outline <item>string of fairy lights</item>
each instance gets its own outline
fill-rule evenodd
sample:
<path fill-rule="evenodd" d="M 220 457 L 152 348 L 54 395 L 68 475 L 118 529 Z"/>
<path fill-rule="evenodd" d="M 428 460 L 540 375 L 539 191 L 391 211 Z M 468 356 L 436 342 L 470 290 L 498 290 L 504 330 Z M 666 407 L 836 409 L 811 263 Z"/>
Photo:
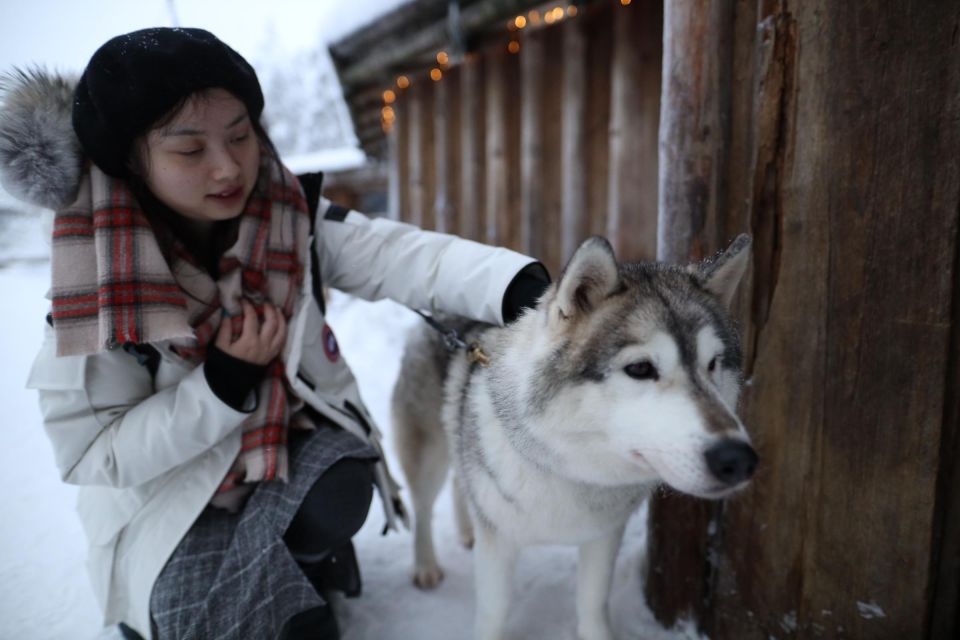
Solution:
<path fill-rule="evenodd" d="M 566 6 L 560 5 L 545 10 L 534 9 L 524 14 L 520 14 L 508 20 L 506 24 L 506 31 L 510 36 L 506 46 L 508 53 L 516 55 L 521 50 L 520 35 L 525 29 L 552 25 L 569 18 L 575 18 L 579 13 L 578 7 L 572 3 Z M 382 91 L 381 125 L 384 132 L 388 134 L 392 131 L 396 118 L 394 106 L 400 92 L 409 88 L 412 82 L 409 76 L 401 74 L 396 77 L 393 85 Z M 436 65 L 429 70 L 429 78 L 434 82 L 440 82 L 450 65 L 450 57 L 446 51 L 440 50 L 435 55 Z M 633 0 L 617 0 L 621 6 L 629 6 Z"/>

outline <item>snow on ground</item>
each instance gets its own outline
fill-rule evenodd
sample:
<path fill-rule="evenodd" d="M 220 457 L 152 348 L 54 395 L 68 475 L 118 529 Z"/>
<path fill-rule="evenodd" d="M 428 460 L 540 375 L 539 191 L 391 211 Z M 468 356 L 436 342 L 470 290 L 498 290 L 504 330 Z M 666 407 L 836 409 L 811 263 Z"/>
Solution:
<path fill-rule="evenodd" d="M 0 255 L 30 258 L 0 262 L 0 294 L 4 307 L 0 345 L 5 364 L 0 380 L 6 418 L 0 433 L 0 486 L 5 487 L 0 512 L 0 640 L 91 639 L 100 635 L 98 609 L 88 585 L 84 567 L 85 540 L 74 510 L 76 488 L 60 482 L 49 444 L 43 432 L 34 392 L 23 389 L 27 373 L 42 334 L 49 263 L 38 258 L 38 246 L 26 238 L 0 249 Z M 473 615 L 472 556 L 457 544 L 449 490 L 437 502 L 435 538 L 447 579 L 433 592 L 422 592 L 411 586 L 412 540 L 410 532 L 380 536 L 384 520 L 377 500 L 355 542 L 365 580 L 362 598 L 336 601 L 346 640 L 445 640 L 469 638 Z M 366 402 L 387 435 L 388 458 L 392 456 L 389 428 L 389 394 L 398 371 L 404 335 L 419 319 L 408 310 L 389 301 L 367 303 L 334 292 L 329 317 L 345 356 L 357 373 Z M 574 589 L 575 549 L 559 547 L 527 549 L 517 565 L 514 603 L 508 624 L 510 638 L 563 640 L 575 638 Z M 698 637 L 689 627 L 667 632 L 657 625 L 642 601 L 640 565 L 646 530 L 642 512 L 630 522 L 617 565 L 612 606 L 615 627 L 623 639 L 668 640 Z M 397 462 L 390 466 L 401 481 Z"/>

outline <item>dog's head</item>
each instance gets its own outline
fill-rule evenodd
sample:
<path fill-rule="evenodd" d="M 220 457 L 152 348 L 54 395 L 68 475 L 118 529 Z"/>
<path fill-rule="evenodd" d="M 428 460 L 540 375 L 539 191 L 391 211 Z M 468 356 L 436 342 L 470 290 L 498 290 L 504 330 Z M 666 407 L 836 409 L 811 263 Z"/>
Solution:
<path fill-rule="evenodd" d="M 535 435 L 553 450 L 555 470 L 584 481 L 606 484 L 662 481 L 680 491 L 702 497 L 719 498 L 747 484 L 759 460 L 735 411 L 740 390 L 742 357 L 739 339 L 727 308 L 749 261 L 750 238 L 743 234 L 712 262 L 685 268 L 653 263 L 617 263 L 609 243 L 601 238 L 589 238 L 575 253 L 558 282 L 544 296 L 537 311 L 552 345 L 539 359 L 529 398 L 537 414 Z"/>

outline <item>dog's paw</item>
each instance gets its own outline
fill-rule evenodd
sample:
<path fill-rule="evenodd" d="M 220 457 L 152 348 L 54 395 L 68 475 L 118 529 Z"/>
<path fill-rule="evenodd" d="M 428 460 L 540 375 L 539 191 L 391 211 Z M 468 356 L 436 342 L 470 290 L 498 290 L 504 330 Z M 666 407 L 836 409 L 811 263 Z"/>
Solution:
<path fill-rule="evenodd" d="M 442 569 L 438 566 L 434 565 L 427 567 L 419 567 L 415 569 L 412 579 L 414 585 L 418 588 L 424 590 L 429 590 L 434 588 L 443 580 L 444 576 Z"/>

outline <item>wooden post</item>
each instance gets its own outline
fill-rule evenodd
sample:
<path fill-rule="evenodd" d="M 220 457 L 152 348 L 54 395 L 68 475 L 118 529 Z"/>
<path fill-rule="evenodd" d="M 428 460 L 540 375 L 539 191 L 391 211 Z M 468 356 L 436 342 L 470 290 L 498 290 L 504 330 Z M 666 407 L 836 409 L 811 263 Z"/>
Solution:
<path fill-rule="evenodd" d="M 454 68 L 444 70 L 442 79 L 435 84 L 434 121 L 435 125 L 435 138 L 436 194 L 433 208 L 437 231 L 448 233 L 458 233 L 455 206 L 459 200 L 460 180 L 460 145 L 459 70 Z"/>
<path fill-rule="evenodd" d="M 485 191 L 485 114 L 484 65 L 482 56 L 474 54 L 467 56 L 461 67 L 461 99 L 459 103 L 461 112 L 462 168 L 459 230 L 464 237 L 475 240 L 481 240 L 483 236 L 483 218 L 485 211 L 484 201 Z"/>
<path fill-rule="evenodd" d="M 392 146 L 395 150 L 395 168 L 391 173 L 396 175 L 396 182 L 395 189 L 396 197 L 395 218 L 407 222 L 412 222 L 412 210 L 410 194 L 410 186 L 411 182 L 410 165 L 411 152 L 410 147 L 410 111 L 411 107 L 408 93 L 397 91 L 398 98 L 394 104 L 395 118 L 394 130 L 391 136 L 393 140 Z"/>
<path fill-rule="evenodd" d="M 587 40 L 584 20 L 567 20 L 563 26 L 562 77 L 562 146 L 561 159 L 562 163 L 560 188 L 562 193 L 561 230 L 561 244 L 558 262 L 564 263 L 570 258 L 577 247 L 589 235 L 589 226 L 587 204 L 587 184 L 588 164 L 586 156 L 587 144 L 587 63 Z M 591 71 L 598 74 L 604 73 L 604 68 L 596 68 Z"/>
<path fill-rule="evenodd" d="M 410 142 L 409 146 L 411 222 L 426 229 L 434 229 L 436 224 L 433 205 L 436 186 L 436 169 L 434 147 L 435 128 L 433 122 L 433 82 L 428 76 L 422 75 L 411 79 L 411 85 L 408 91 L 410 110 L 409 116 Z"/>
<path fill-rule="evenodd" d="M 486 88 L 486 183 L 485 205 L 486 209 L 484 242 L 519 249 L 521 244 L 520 235 L 518 196 L 519 183 L 515 169 L 519 164 L 519 79 L 519 65 L 516 56 L 508 53 L 503 47 L 487 51 Z"/>
<path fill-rule="evenodd" d="M 750 134 L 737 133 L 728 166 L 750 169 L 731 182 L 727 203 L 748 203 L 746 220 L 754 234 L 753 276 L 739 308 L 747 344 L 749 380 L 740 411 L 762 458 L 752 487 L 718 509 L 715 527 L 686 535 L 655 530 L 650 567 L 678 581 L 700 581 L 702 590 L 685 603 L 711 638 L 953 638 L 960 632 L 957 610 L 960 580 L 960 472 L 957 465 L 960 362 L 960 85 L 960 5 L 942 0 L 861 4 L 816 0 L 802 3 L 761 2 L 752 27 L 735 24 L 732 33 L 754 40 L 753 76 L 750 93 L 735 87 L 733 113 L 750 113 Z M 734 234 L 743 206 L 697 218 L 687 213 L 686 226 L 662 237 L 677 256 L 715 250 L 720 228 Z M 688 104 L 670 114 L 678 142 L 702 132 Z M 662 552 L 673 545 L 700 554 L 699 564 L 672 559 Z M 668 196 L 682 198 L 686 182 L 675 181 Z M 687 514 L 661 510 L 662 523 Z"/>
<path fill-rule="evenodd" d="M 611 77 L 614 3 L 596 3 L 587 7 L 578 18 L 584 25 L 584 29 L 591 34 L 587 49 L 588 65 L 586 119 L 587 142 L 585 168 L 587 193 L 588 231 L 590 235 L 608 235 L 608 203 L 610 148 L 610 125 Z"/>
<path fill-rule="evenodd" d="M 657 213 L 657 137 L 660 105 L 662 18 L 663 4 L 659 2 L 641 2 L 614 8 L 610 141 L 609 188 L 607 229 L 619 258 L 629 260 L 654 259 L 656 255 Z"/>
<path fill-rule="evenodd" d="M 548 76 L 544 73 L 545 61 L 545 31 L 529 33 L 523 40 L 520 53 L 521 83 L 521 208 L 520 227 L 521 249 L 530 255 L 542 258 L 544 251 L 544 154 L 544 122 L 545 86 Z"/>
<path fill-rule="evenodd" d="M 732 54 L 733 0 L 679 0 L 666 3 L 664 15 L 663 79 L 659 145 L 660 179 L 659 191 L 658 260 L 683 264 L 691 257 L 704 258 L 703 246 L 697 246 L 706 225 L 717 220 L 717 208 L 726 205 L 726 194 L 724 190 L 730 104 L 729 83 Z M 720 243 L 715 233 L 706 231 L 713 247 Z"/>

